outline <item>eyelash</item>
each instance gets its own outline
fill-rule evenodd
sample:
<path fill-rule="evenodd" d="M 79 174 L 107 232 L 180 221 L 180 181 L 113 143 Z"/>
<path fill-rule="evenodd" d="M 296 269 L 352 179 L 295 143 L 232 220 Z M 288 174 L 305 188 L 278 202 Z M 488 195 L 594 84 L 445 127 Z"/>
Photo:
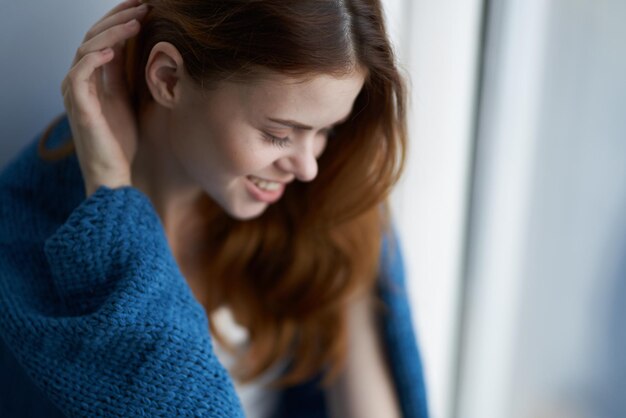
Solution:
<path fill-rule="evenodd" d="M 290 142 L 290 141 L 289 137 L 280 138 L 265 132 L 263 134 L 264 139 L 273 145 L 282 148 L 286 147 Z"/>
<path fill-rule="evenodd" d="M 270 134 L 266 132 L 263 132 L 264 139 L 273 145 L 278 147 L 283 148 L 287 147 L 291 141 L 289 137 L 280 138 Z M 332 127 L 326 131 L 326 137 L 329 139 L 333 137 L 336 133 L 336 128 Z"/>

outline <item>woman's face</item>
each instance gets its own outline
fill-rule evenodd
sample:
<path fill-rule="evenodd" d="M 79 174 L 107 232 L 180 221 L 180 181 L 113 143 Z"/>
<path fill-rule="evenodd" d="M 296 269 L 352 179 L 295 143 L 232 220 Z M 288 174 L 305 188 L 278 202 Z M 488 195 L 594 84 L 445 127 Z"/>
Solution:
<path fill-rule="evenodd" d="M 325 148 L 329 131 L 349 116 L 355 100 L 364 83 L 364 73 L 356 71 L 339 79 L 329 75 L 317 75 L 304 81 L 276 74 L 261 78 L 252 85 L 223 81 L 213 90 L 202 93 L 196 88 L 189 87 L 183 91 L 179 105 L 173 108 L 172 129 L 170 135 L 172 152 L 188 177 L 205 191 L 231 216 L 238 219 L 250 219 L 258 216 L 272 203 L 280 199 L 285 189 L 294 180 L 306 182 L 314 180 L 318 171 L 317 160 Z"/>

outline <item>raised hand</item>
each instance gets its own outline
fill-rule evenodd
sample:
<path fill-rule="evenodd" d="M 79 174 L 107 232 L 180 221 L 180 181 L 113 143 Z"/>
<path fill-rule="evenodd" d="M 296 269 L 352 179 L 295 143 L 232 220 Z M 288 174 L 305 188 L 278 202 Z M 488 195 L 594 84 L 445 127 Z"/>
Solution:
<path fill-rule="evenodd" d="M 124 73 L 124 50 L 126 41 L 136 35 L 140 29 L 140 22 L 148 11 L 148 5 L 142 5 L 139 0 L 127 0 L 114 8 L 90 28 L 77 50 L 72 66 L 62 83 L 61 88 L 76 150 L 84 180 L 87 197 L 96 191 L 99 186 L 103 185 L 113 188 L 131 185 L 131 165 L 136 152 L 138 132 L 136 117 L 133 112 Z"/>

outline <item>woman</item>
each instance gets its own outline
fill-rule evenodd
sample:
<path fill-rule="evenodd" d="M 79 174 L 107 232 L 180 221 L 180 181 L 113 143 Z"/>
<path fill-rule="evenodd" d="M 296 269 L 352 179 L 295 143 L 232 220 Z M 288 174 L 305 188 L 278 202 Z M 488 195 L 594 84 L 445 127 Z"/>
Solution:
<path fill-rule="evenodd" d="M 377 0 L 223 1 L 177 0 L 126 1 L 113 9 L 89 30 L 61 87 L 67 112 L 2 172 L 0 192 L 2 196 L 0 298 L 0 332 L 6 345 L 2 357 L 19 382 L 5 385 L 4 416 L 199 416 L 252 416 L 425 417 L 427 413 L 421 367 L 404 287 L 401 258 L 389 225 L 386 199 L 402 168 L 406 143 L 405 93 L 384 28 L 381 6 Z M 247 336 L 238 342 L 226 337 L 219 313 L 229 313 Z M 19 404 L 25 397 L 41 399 L 34 407 Z"/>

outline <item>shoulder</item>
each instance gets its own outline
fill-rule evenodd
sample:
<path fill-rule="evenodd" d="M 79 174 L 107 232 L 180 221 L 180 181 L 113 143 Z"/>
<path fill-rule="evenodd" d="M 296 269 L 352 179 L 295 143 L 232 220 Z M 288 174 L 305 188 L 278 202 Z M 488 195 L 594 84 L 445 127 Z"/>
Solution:
<path fill-rule="evenodd" d="M 71 138 L 71 132 L 67 118 L 64 114 L 54 120 L 30 141 L 0 172 L 0 242 L 8 242 L 33 238 L 29 233 L 46 235 L 52 232 L 56 226 L 67 218 L 73 207 L 77 206 L 84 197 L 81 173 L 76 156 L 73 154 L 48 160 L 43 158 L 39 149 L 41 141 L 46 136 L 46 147 L 49 151 L 63 147 Z"/>

